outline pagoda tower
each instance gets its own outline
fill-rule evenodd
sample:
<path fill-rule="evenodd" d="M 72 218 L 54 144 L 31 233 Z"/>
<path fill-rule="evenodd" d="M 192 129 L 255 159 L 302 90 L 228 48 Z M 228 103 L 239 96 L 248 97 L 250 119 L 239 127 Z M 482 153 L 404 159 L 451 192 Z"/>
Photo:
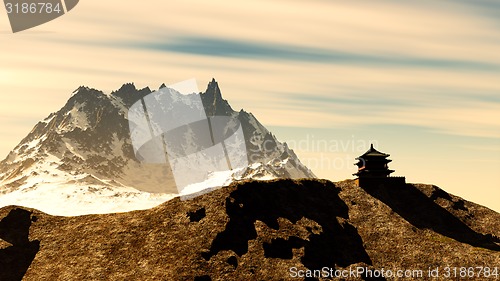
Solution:
<path fill-rule="evenodd" d="M 359 186 L 372 184 L 376 183 L 391 184 L 405 184 L 405 177 L 390 177 L 390 174 L 395 171 L 388 168 L 388 165 L 392 160 L 386 158 L 391 155 L 375 150 L 372 143 L 370 149 L 362 155 L 354 159 L 358 160 L 358 162 L 354 164 L 358 167 L 357 173 L 352 174 L 358 177 L 357 182 Z"/>

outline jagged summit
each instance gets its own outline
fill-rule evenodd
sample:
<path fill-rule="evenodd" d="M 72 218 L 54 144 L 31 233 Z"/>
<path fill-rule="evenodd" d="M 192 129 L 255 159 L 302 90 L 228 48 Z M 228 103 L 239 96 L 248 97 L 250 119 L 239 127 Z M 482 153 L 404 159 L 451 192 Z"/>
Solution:
<path fill-rule="evenodd" d="M 142 89 L 137 89 L 134 83 L 127 83 L 123 85 L 122 86 L 122 87 L 116 91 L 112 92 L 111 95 L 120 98 L 121 102 L 125 103 L 124 104 L 127 108 L 129 107 L 137 101 L 144 97 L 152 92 L 150 88 L 146 87 Z"/>
<path fill-rule="evenodd" d="M 118 92 L 123 91 L 133 91 L 137 90 L 137 89 L 134 83 L 132 81 L 131 83 L 127 83 L 123 84 L 119 90 L 118 91 Z"/>
<path fill-rule="evenodd" d="M 217 81 L 213 78 L 211 82 L 209 83 L 205 92 L 201 94 L 202 99 L 205 109 L 207 116 L 228 116 L 234 113 L 234 111 L 226 100 L 222 98 L 222 94 Z"/>
<path fill-rule="evenodd" d="M 75 90 L 69 99 L 66 104 L 62 109 L 67 108 L 72 105 L 76 102 L 82 102 L 86 100 L 87 99 L 91 99 L 100 97 L 101 95 L 105 95 L 103 92 L 96 89 L 85 86 L 80 86 Z"/>
<path fill-rule="evenodd" d="M 78 88 L 63 107 L 35 125 L 33 129 L 9 154 L 0 164 L 0 206 L 14 204 L 37 208 L 50 213 L 63 215 L 118 211 L 149 208 L 171 198 L 177 192 L 172 183 L 173 179 L 169 169 L 143 164 L 135 156 L 130 137 L 128 114 L 128 108 L 137 101 L 152 92 L 149 88 L 137 89 L 134 84 L 129 83 L 108 95 L 98 90 L 83 86 Z M 251 114 L 243 110 L 235 112 L 223 98 L 217 82 L 212 80 L 204 93 L 200 93 L 207 116 L 220 115 L 236 117 L 241 123 L 247 149 L 252 152 L 249 156 L 249 165 L 243 173 L 244 178 L 269 179 L 286 177 L 295 178 L 315 177 L 311 171 L 303 165 L 293 151 L 279 141 Z M 172 103 L 182 103 L 182 99 L 177 99 L 178 92 L 170 91 Z M 236 179 L 230 175 L 224 180 L 228 183 Z M 151 195 L 142 191 L 152 192 L 158 195 Z"/>
<path fill-rule="evenodd" d="M 80 86 L 71 93 L 75 94 L 83 90 L 83 91 L 90 90 L 90 88 L 84 85 Z"/>

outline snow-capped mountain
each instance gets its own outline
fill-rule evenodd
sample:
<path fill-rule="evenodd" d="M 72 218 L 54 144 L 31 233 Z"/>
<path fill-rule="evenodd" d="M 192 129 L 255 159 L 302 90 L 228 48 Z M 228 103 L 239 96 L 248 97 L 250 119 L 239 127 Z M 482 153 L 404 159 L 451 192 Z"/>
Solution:
<path fill-rule="evenodd" d="M 133 148 L 129 129 L 128 110 L 132 105 L 152 92 L 149 88 L 138 89 L 132 84 L 125 84 L 118 90 L 109 94 L 86 87 L 79 87 L 62 108 L 36 124 L 32 130 L 9 154 L 0 164 L 0 206 L 11 205 L 18 205 L 36 208 L 51 214 L 64 215 L 75 215 L 91 213 L 108 213 L 150 208 L 177 196 L 173 177 L 168 165 L 142 163 L 138 160 Z M 227 101 L 223 99 L 217 82 L 212 79 L 204 93 L 199 93 L 207 116 L 228 116 L 238 119 L 244 133 L 248 156 L 248 167 L 239 171 L 238 176 L 225 172 L 215 172 L 207 176 L 207 181 L 229 184 L 231 181 L 248 178 L 259 179 L 315 177 L 311 171 L 303 165 L 293 151 L 284 143 L 279 142 L 252 114 L 242 110 L 238 112 L 233 110 Z M 170 90 L 172 102 L 183 103 L 182 95 L 174 90 Z"/>

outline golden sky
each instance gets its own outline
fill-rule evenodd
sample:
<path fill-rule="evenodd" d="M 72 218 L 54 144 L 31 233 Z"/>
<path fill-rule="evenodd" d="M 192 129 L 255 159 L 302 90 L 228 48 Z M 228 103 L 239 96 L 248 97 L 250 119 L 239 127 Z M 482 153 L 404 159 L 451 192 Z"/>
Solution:
<path fill-rule="evenodd" d="M 336 181 L 352 177 L 354 158 L 369 148 L 369 140 L 376 141 L 378 149 L 392 155 L 392 168 L 412 182 L 433 183 L 450 192 L 500 211 L 500 60 L 500 3 L 486 0 L 470 1 L 339 1 L 330 0 L 244 1 L 115 1 L 85 0 L 63 17 L 27 31 L 12 34 L 6 13 L 0 13 L 0 111 L 1 133 L 0 154 L 6 155 L 31 129 L 39 120 L 62 107 L 73 91 L 82 84 L 109 93 L 127 82 L 134 82 L 136 86 L 156 88 L 163 83 L 169 84 L 195 77 L 202 90 L 213 76 L 219 81 L 223 95 L 237 111 L 241 108 L 251 112 L 280 139 L 296 144 L 299 157 L 319 176 Z M 348 147 L 350 143 L 357 143 L 355 150 Z"/>

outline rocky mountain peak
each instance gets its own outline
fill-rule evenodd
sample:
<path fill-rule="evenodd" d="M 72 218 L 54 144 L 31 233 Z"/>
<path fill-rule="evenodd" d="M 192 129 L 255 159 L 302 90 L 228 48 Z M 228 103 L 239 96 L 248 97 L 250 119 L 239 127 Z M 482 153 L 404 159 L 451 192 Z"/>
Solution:
<path fill-rule="evenodd" d="M 127 83 L 123 84 L 119 90 L 118 89 L 118 93 L 120 91 L 133 91 L 137 90 L 137 89 L 134 83 L 132 81 L 131 83 Z"/>
<path fill-rule="evenodd" d="M 141 89 L 137 89 L 134 83 L 127 83 L 123 85 L 122 85 L 120 89 L 111 93 L 112 96 L 120 98 L 120 99 L 127 108 L 134 104 L 134 103 L 152 92 L 150 88 L 148 87 Z"/>
<path fill-rule="evenodd" d="M 209 83 L 205 92 L 201 94 L 202 99 L 205 109 L 207 116 L 228 116 L 235 112 L 234 111 L 226 100 L 222 98 L 222 94 L 217 81 L 213 78 Z"/>
<path fill-rule="evenodd" d="M 101 99 L 105 97 L 105 95 L 103 92 L 96 89 L 85 86 L 81 86 L 75 90 L 69 99 L 66 104 L 61 110 L 65 110 L 71 108 L 69 107 L 73 107 L 76 103 L 82 103 L 91 101 L 95 101 L 97 99 Z"/>
<path fill-rule="evenodd" d="M 132 144 L 128 116 L 128 110 L 135 102 L 152 93 L 149 88 L 138 89 L 131 82 L 108 95 L 98 90 L 83 86 L 78 88 L 62 108 L 36 124 L 32 131 L 15 147 L 5 160 L 0 162 L 0 193 L 12 193 L 9 200 L 0 198 L 0 205 L 23 205 L 27 200 L 25 196 L 38 198 L 26 207 L 37 207 L 45 211 L 56 214 L 84 214 L 96 212 L 96 208 L 106 213 L 108 210 L 125 211 L 154 206 L 168 199 L 144 201 L 144 192 L 153 192 L 163 194 L 161 198 L 172 198 L 176 191 L 171 174 L 168 169 L 152 165 L 148 166 L 137 159 Z M 230 182 L 245 178 L 259 179 L 282 178 L 303 178 L 316 177 L 307 167 L 302 164 L 296 155 L 280 142 L 251 114 L 244 111 L 234 112 L 227 101 L 223 99 L 217 82 L 213 79 L 209 84 L 205 92 L 200 94 L 207 116 L 234 116 L 240 121 L 246 146 L 249 166 L 240 175 L 229 174 L 222 176 L 215 174 L 209 176 L 217 177 L 218 182 Z M 172 98 L 166 108 L 173 106 L 189 107 L 193 105 L 186 99 Z M 188 144 L 188 148 L 179 146 L 178 150 L 195 149 L 196 135 L 189 135 L 183 145 Z M 87 199 L 89 192 L 92 199 L 90 204 Z M 70 205 L 67 210 L 61 207 Z M 79 206 L 76 210 L 73 205 Z"/>

